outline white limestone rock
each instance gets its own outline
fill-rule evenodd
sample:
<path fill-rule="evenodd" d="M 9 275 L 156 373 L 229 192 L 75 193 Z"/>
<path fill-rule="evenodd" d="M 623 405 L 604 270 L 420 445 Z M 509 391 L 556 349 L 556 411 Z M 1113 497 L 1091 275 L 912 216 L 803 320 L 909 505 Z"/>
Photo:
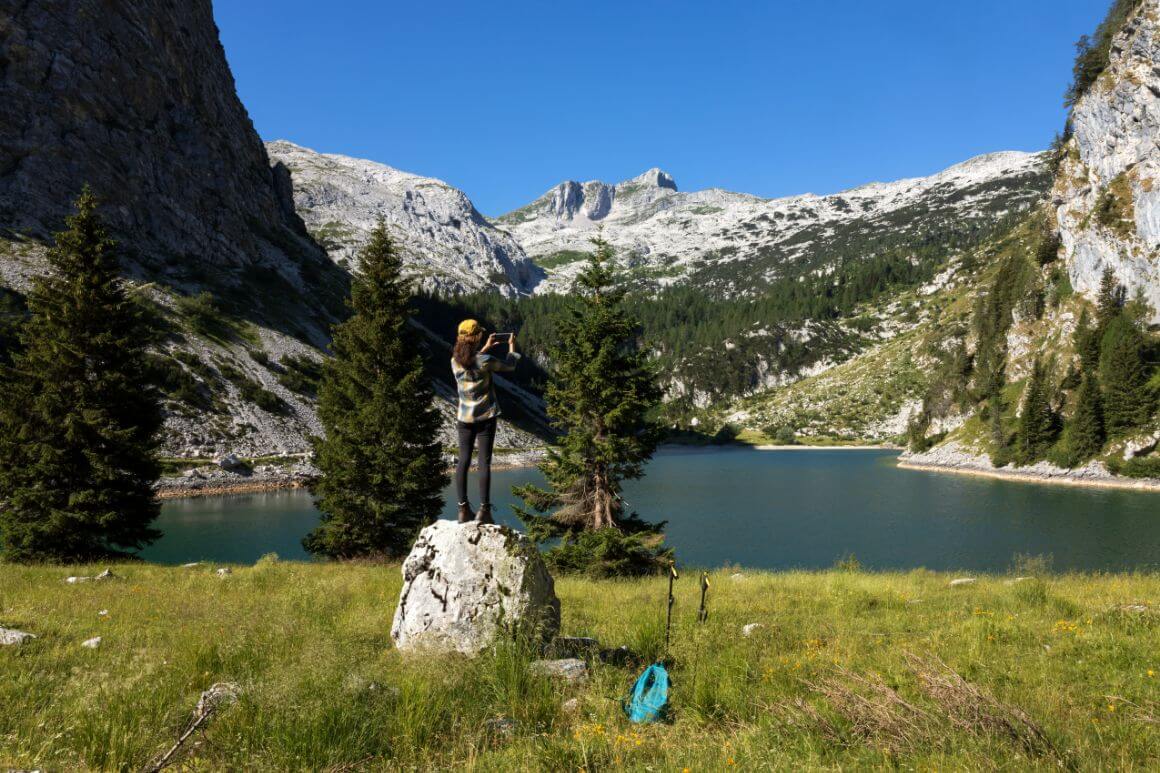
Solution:
<path fill-rule="evenodd" d="M 80 646 L 89 649 L 98 649 L 101 645 L 102 641 L 102 637 L 98 636 L 83 641 Z"/>
<path fill-rule="evenodd" d="M 112 573 L 110 569 L 107 569 L 94 576 L 70 576 L 65 579 L 66 584 L 76 584 L 95 581 L 104 581 L 118 578 Z"/>
<path fill-rule="evenodd" d="M 539 660 L 531 663 L 529 669 L 532 673 L 558 679 L 572 683 L 582 683 L 588 680 L 588 669 L 587 664 L 583 659 L 575 658 L 565 658 L 553 660 Z"/>
<path fill-rule="evenodd" d="M 290 170 L 296 209 L 313 235 L 342 266 L 355 270 L 358 251 L 365 245 L 378 218 L 382 217 L 402 248 L 408 269 L 426 289 L 458 292 L 497 289 L 506 296 L 530 292 L 543 276 L 515 239 L 486 220 L 463 192 L 442 181 L 404 172 L 380 163 L 338 155 L 319 153 L 285 141 L 274 141 L 266 146 L 271 159 L 283 163 Z"/>
<path fill-rule="evenodd" d="M 17 630 L 0 627 L 0 646 L 17 646 L 22 644 L 37 637 L 33 634 Z"/>
<path fill-rule="evenodd" d="M 1139 290 L 1153 308 L 1152 322 L 1160 323 L 1160 148 L 1156 140 L 1160 133 L 1160 9 L 1156 0 L 1147 0 L 1113 40 L 1109 65 L 1072 110 L 1073 137 L 1068 141 L 1052 195 L 1065 259 L 1073 288 L 1094 299 L 1105 268 L 1111 267 L 1131 299 Z M 1107 208 L 1113 215 L 1101 217 L 1098 210 L 1109 201 L 1109 193 L 1115 198 Z"/>
<path fill-rule="evenodd" d="M 511 633 L 549 641 L 559 629 L 560 607 L 552 579 L 534 544 L 520 533 L 501 525 L 461 524 L 443 519 L 423 529 L 402 567 L 404 582 L 390 635 L 401 651 L 457 652 L 473 656 L 486 648 L 503 635 Z"/>

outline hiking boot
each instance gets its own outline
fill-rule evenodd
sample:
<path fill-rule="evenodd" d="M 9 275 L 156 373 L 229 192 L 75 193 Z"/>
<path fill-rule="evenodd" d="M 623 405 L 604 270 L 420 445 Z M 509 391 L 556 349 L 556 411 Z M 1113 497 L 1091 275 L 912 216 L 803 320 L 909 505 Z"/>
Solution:
<path fill-rule="evenodd" d="M 482 504 L 475 517 L 476 521 L 482 524 L 495 524 L 492 515 L 492 506 L 489 504 Z"/>
<path fill-rule="evenodd" d="M 470 522 L 475 518 L 471 507 L 469 503 L 460 503 L 458 506 L 458 510 L 457 515 L 458 523 L 462 524 Z"/>

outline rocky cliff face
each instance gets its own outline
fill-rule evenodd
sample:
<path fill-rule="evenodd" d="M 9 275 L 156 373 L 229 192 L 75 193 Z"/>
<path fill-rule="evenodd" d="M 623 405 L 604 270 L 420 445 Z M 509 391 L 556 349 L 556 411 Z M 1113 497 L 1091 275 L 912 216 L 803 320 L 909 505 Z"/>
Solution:
<path fill-rule="evenodd" d="M 291 172 L 295 205 L 310 231 L 340 265 L 352 268 L 378 217 L 384 218 L 407 255 L 410 270 L 424 288 L 449 292 L 496 289 L 509 296 L 532 291 L 543 275 L 511 236 L 490 224 L 476 209 L 464 193 L 441 181 L 404 172 L 382 164 L 339 155 L 323 154 L 283 141 L 267 144 L 270 156 Z"/>
<path fill-rule="evenodd" d="M 772 200 L 716 189 L 680 193 L 672 176 L 656 168 L 618 184 L 563 182 L 527 206 L 496 219 L 551 273 L 539 291 L 565 289 L 580 265 L 578 253 L 590 250 L 589 240 L 599 227 L 640 281 L 657 286 L 694 280 L 707 287 L 731 293 L 756 291 L 779 276 L 829 270 L 827 262 L 842 254 L 867 256 L 875 251 L 856 247 L 890 232 L 900 244 L 910 237 L 917 246 L 954 229 L 986 228 L 1007 215 L 1028 209 L 1045 191 L 1050 180 L 1041 155 L 1006 151 L 974 158 L 929 177 L 871 184 L 830 196 L 804 195 Z"/>
<path fill-rule="evenodd" d="M 1072 110 L 1073 137 L 1065 144 L 1064 155 L 1052 194 L 1065 258 L 1073 288 L 1091 297 L 1096 295 L 1104 269 L 1110 266 L 1131 297 L 1141 291 L 1154 310 L 1153 322 L 1160 322 L 1160 144 L 1160 68 L 1160 2 L 1145 0 L 1137 14 L 1128 21 L 1113 41 L 1109 65 Z"/>
<path fill-rule="evenodd" d="M 318 310 L 319 286 L 340 280 L 294 213 L 286 170 L 272 167 L 236 91 L 214 24 L 210 0 L 38 0 L 24 3 L 6 2 L 0 21 L 0 197 L 0 234 L 41 242 L 58 228 L 83 184 L 89 183 L 106 204 L 102 213 L 142 274 L 178 285 L 239 285 L 246 270 L 273 273 L 305 298 L 308 310 Z"/>
<path fill-rule="evenodd" d="M 346 290 L 347 274 L 316 244 L 295 210 L 289 170 L 270 159 L 239 99 L 218 36 L 209 0 L 3 0 L 0 13 L 0 284 L 21 291 L 43 266 L 44 251 L 86 182 L 104 201 L 101 212 L 126 254 L 129 277 L 154 304 L 168 332 L 158 352 L 168 364 L 171 384 L 163 452 L 174 457 L 259 456 L 307 451 L 309 435 L 321 432 L 309 390 L 295 380 L 295 370 L 318 360 Z M 419 178 L 412 178 L 404 193 L 429 243 L 460 213 L 465 233 L 475 227 L 482 282 L 493 281 L 530 283 L 534 274 L 518 246 L 486 225 L 462 195 L 440 189 L 436 194 Z M 208 336 L 183 310 L 182 297 L 208 289 L 217 298 L 220 331 Z M 505 425 L 502 443 L 516 448 L 536 440 Z M 455 419 L 444 388 L 440 405 L 450 429 Z M 475 260 L 465 240 L 466 262 Z M 485 265 L 500 273 L 490 278 Z"/>

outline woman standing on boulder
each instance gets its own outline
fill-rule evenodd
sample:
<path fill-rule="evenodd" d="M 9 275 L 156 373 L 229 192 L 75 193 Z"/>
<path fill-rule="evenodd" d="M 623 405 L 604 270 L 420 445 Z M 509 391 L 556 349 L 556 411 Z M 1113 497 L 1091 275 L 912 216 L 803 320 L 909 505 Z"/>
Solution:
<path fill-rule="evenodd" d="M 475 519 L 481 523 L 493 523 L 490 499 L 491 458 L 500 410 L 492 381 L 492 372 L 514 370 L 519 360 L 514 334 L 499 335 L 491 333 L 481 347 L 484 328 L 473 318 L 459 324 L 451 362 L 458 389 L 458 456 L 456 472 L 456 487 L 458 499 L 458 522 L 465 523 Z M 478 450 L 480 509 L 474 514 L 467 497 L 467 475 L 471 462 L 473 448 L 477 443 Z M 497 356 L 488 352 L 506 342 L 508 347 L 507 354 Z"/>

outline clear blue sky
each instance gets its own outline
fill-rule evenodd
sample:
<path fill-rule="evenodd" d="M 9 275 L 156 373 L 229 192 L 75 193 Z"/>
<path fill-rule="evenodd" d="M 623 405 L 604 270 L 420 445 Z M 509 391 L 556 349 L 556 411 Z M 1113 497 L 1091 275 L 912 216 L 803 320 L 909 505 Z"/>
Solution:
<path fill-rule="evenodd" d="M 497 215 L 522 205 L 563 179 L 619 181 L 657 165 L 673 174 L 681 190 L 719 187 L 771 197 L 805 192 L 826 193 L 872 181 L 928 174 L 976 154 L 1005 149 L 1043 149 L 1064 120 L 1061 95 L 1070 79 L 1075 39 L 1094 30 L 1110 0 L 758 0 L 530 2 L 334 0 L 214 0 L 215 15 L 242 99 L 264 139 L 287 139 L 318 150 L 362 157 L 447 181 L 465 191 L 484 214 Z"/>

